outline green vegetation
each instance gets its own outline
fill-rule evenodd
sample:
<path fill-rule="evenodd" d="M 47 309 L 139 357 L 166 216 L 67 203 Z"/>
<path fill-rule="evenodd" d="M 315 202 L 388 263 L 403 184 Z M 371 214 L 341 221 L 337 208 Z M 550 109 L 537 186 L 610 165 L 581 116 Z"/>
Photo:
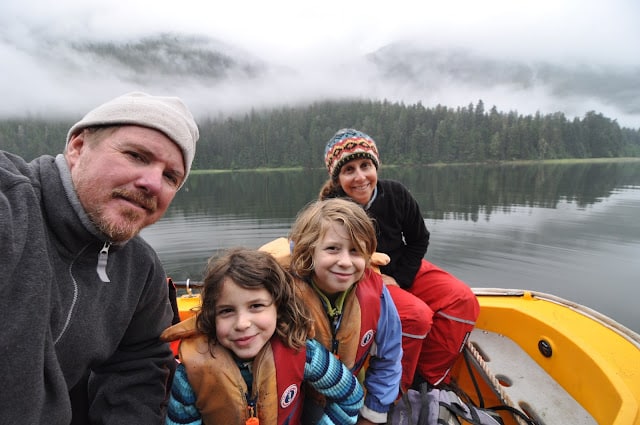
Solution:
<path fill-rule="evenodd" d="M 379 145 L 383 165 L 403 165 L 451 163 L 486 163 L 508 161 L 630 157 L 640 157 L 640 129 L 620 128 L 616 121 L 591 111 L 582 118 L 568 119 L 561 113 L 545 115 L 539 114 L 523 116 L 514 111 L 503 113 L 493 107 L 487 113 L 481 100 L 477 104 L 453 109 L 440 105 L 428 109 L 420 103 L 412 105 L 379 101 L 318 102 L 305 107 L 291 107 L 251 112 L 239 117 L 198 118 L 201 135 L 193 170 L 228 170 L 284 168 L 321 168 L 326 141 L 340 128 L 353 127 L 369 133 Z M 30 159 L 44 153 L 55 154 L 62 151 L 67 131 L 73 122 L 55 122 L 38 119 L 0 120 L 0 148 Z"/>

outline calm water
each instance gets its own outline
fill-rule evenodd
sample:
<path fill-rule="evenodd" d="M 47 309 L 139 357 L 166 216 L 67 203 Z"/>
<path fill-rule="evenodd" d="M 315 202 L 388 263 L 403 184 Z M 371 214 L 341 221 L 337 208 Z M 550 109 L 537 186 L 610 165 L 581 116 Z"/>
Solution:
<path fill-rule="evenodd" d="M 609 316 L 640 333 L 640 315 L 635 304 L 640 297 L 640 161 L 565 165 L 420 167 L 410 168 L 382 168 L 379 177 L 399 180 L 407 185 L 419 201 L 432 240 L 426 258 L 455 274 L 473 287 L 500 287 L 530 289 L 554 294 L 588 306 Z M 144 236 L 158 252 L 169 275 L 178 280 L 200 279 L 208 257 L 226 248 L 239 245 L 255 248 L 277 237 L 285 236 L 298 210 L 315 197 L 326 176 L 323 170 L 302 171 L 240 172 L 191 176 L 163 219 L 143 232 Z"/>

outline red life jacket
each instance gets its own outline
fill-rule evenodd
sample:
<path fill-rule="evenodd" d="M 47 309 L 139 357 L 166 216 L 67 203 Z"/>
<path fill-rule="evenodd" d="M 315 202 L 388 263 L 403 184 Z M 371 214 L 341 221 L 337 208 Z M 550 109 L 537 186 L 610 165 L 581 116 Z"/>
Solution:
<path fill-rule="evenodd" d="M 307 283 L 302 281 L 297 282 L 299 291 L 313 318 L 316 333 L 315 338 L 330 351 L 334 352 L 347 367 L 356 375 L 364 365 L 369 356 L 372 345 L 374 341 L 380 316 L 380 308 L 383 286 L 382 277 L 367 267 L 362 279 L 355 285 L 355 289 L 350 292 L 344 302 L 340 324 L 334 339 L 331 324 L 327 315 L 327 311 L 315 289 Z"/>

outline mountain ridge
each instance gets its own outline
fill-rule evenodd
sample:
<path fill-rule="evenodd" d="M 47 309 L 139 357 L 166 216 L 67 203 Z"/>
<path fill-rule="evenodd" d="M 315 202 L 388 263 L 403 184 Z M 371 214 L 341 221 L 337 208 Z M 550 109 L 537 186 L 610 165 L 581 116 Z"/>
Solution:
<path fill-rule="evenodd" d="M 640 68 L 573 64 L 557 64 L 543 61 L 529 62 L 513 58 L 499 59 L 468 50 L 423 47 L 417 41 L 392 43 L 355 58 L 341 57 L 326 69 L 318 66 L 312 76 L 307 70 L 257 56 L 225 42 L 201 35 L 167 32 L 120 40 L 63 39 L 40 33 L 29 43 L 19 43 L 5 35 L 0 39 L 25 55 L 53 80 L 62 82 L 57 89 L 70 91 L 101 79 L 121 85 L 150 91 L 175 90 L 189 100 L 202 93 L 203 98 L 195 102 L 200 113 L 231 112 L 331 99 L 386 99 L 408 103 L 443 104 L 454 106 L 474 103 L 481 98 L 489 105 L 497 103 L 490 98 L 504 99 L 515 92 L 520 99 L 503 101 L 499 107 L 511 110 L 556 108 L 552 111 L 582 116 L 587 110 L 597 110 L 617 120 L 616 110 L 623 116 L 640 116 Z"/>

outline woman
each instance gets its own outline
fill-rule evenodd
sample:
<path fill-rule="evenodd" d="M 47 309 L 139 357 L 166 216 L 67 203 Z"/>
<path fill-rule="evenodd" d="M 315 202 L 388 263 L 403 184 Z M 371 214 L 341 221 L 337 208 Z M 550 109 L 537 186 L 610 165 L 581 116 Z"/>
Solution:
<path fill-rule="evenodd" d="M 414 379 L 423 380 L 434 386 L 449 381 L 449 372 L 459 355 L 479 313 L 479 305 L 474 294 L 466 284 L 452 275 L 424 259 L 429 241 L 429 233 L 425 225 L 418 203 L 405 186 L 397 181 L 378 179 L 379 154 L 375 141 L 365 133 L 354 129 L 341 129 L 329 141 L 325 150 L 325 164 L 330 176 L 320 192 L 320 199 L 347 197 L 361 205 L 375 222 L 378 241 L 378 251 L 387 254 L 391 259 L 390 263 L 381 267 L 384 282 L 388 287 L 401 318 L 403 333 L 403 374 L 402 387 L 405 391 Z M 416 303 L 415 297 L 424 302 L 423 306 Z"/>

